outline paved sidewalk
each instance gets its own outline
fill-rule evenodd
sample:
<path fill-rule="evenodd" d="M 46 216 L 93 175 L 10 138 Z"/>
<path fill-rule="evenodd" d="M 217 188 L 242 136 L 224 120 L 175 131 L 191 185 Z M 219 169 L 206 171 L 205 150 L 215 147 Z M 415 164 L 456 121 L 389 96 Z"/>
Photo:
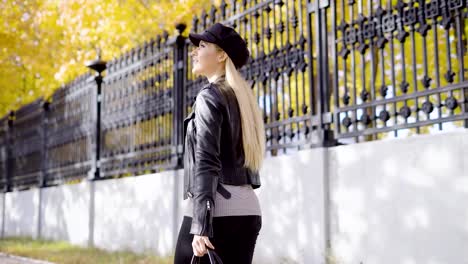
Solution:
<path fill-rule="evenodd" d="M 3 264 L 53 264 L 55 263 L 45 261 L 37 260 L 32 259 L 18 256 L 11 255 L 6 253 L 0 252 L 0 263 Z"/>

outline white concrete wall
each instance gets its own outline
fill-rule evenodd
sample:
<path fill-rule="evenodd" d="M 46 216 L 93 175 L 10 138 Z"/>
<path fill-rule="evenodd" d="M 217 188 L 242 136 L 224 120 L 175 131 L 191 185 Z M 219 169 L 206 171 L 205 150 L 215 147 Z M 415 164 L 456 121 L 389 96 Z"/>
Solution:
<path fill-rule="evenodd" d="M 84 246 L 88 245 L 89 221 L 89 209 L 90 197 L 89 182 L 84 182 L 72 185 L 64 185 L 47 188 L 42 188 L 41 217 L 41 225 L 40 230 L 41 238 L 69 241 L 74 244 Z"/>
<path fill-rule="evenodd" d="M 37 237 L 39 205 L 39 188 L 34 188 L 32 189 L 19 192 L 9 192 L 5 194 L 5 232 L 4 234 L 6 237 L 11 236 L 18 236 Z"/>
<path fill-rule="evenodd" d="M 324 236 L 324 198 L 323 187 L 324 182 L 323 173 L 324 149 L 311 149 L 288 155 L 275 157 L 266 159 L 261 174 L 262 185 L 257 191 L 262 211 L 262 228 L 257 243 L 254 259 L 255 264 L 288 263 L 322 263 L 325 245 Z"/>
<path fill-rule="evenodd" d="M 101 181 L 96 181 L 95 196 L 94 244 L 98 247 L 113 250 L 129 249 L 138 252 L 148 251 L 155 254 L 162 255 L 171 254 L 175 244 L 174 238 L 176 219 L 174 212 L 174 205 L 176 204 L 174 192 L 176 188 L 175 183 L 179 172 L 171 171 L 156 174 Z"/>
<path fill-rule="evenodd" d="M 330 179 L 332 207 L 331 229 L 333 250 L 337 263 L 420 264 L 439 264 L 468 263 L 468 132 L 426 136 L 418 136 L 401 140 L 383 141 L 338 147 L 330 149 Z"/>
<path fill-rule="evenodd" d="M 263 222 L 254 257 L 255 264 L 292 263 L 312 263 L 325 264 L 327 256 L 332 264 L 421 264 L 437 264 L 468 263 L 468 205 L 468 131 L 357 144 L 326 149 L 310 149 L 287 155 L 267 158 L 261 173 L 262 187 L 256 191 L 262 208 Z M 182 208 L 183 169 L 149 175 L 47 188 L 42 189 L 41 237 L 65 240 L 82 245 L 91 239 L 97 247 L 113 250 L 147 251 L 160 255 L 172 255 L 182 218 Z M 27 235 L 32 237 L 37 234 L 39 191 L 33 190 L 5 194 L 5 236 Z M 89 229 L 90 218 L 89 212 L 94 190 L 95 213 L 90 217 L 94 228 Z M 332 250 L 326 249 L 328 240 Z M 89 232 L 93 232 L 94 236 L 90 238 Z"/>

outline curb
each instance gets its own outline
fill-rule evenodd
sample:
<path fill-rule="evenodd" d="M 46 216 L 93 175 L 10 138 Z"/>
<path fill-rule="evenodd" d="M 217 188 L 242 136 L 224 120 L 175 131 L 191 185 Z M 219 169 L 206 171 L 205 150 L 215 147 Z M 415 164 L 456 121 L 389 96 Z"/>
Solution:
<path fill-rule="evenodd" d="M 6 253 L 0 252 L 0 257 L 2 257 L 9 258 L 14 260 L 23 261 L 28 264 L 56 264 L 52 262 L 50 262 L 39 260 L 33 259 L 19 256 L 13 255 Z"/>

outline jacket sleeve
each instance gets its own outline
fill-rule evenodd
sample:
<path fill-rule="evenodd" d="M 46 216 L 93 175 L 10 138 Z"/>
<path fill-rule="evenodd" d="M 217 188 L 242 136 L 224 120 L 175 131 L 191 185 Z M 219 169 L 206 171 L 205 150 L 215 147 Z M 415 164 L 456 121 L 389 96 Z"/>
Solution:
<path fill-rule="evenodd" d="M 196 99 L 195 117 L 194 121 L 196 132 L 195 163 L 193 193 L 193 215 L 190 233 L 196 235 L 213 237 L 212 221 L 214 208 L 215 207 L 214 200 L 221 169 L 220 152 L 221 132 L 223 117 L 222 107 L 212 87 L 200 91 Z"/>

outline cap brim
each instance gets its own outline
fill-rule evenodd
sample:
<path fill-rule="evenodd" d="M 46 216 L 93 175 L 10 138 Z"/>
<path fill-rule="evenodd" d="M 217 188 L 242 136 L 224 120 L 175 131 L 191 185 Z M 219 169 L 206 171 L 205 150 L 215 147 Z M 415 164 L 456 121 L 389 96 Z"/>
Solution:
<path fill-rule="evenodd" d="M 213 43 L 217 40 L 210 35 L 206 33 L 202 34 L 193 33 L 189 33 L 189 38 L 193 45 L 198 46 L 199 46 L 199 42 L 202 40 L 208 42 Z"/>

